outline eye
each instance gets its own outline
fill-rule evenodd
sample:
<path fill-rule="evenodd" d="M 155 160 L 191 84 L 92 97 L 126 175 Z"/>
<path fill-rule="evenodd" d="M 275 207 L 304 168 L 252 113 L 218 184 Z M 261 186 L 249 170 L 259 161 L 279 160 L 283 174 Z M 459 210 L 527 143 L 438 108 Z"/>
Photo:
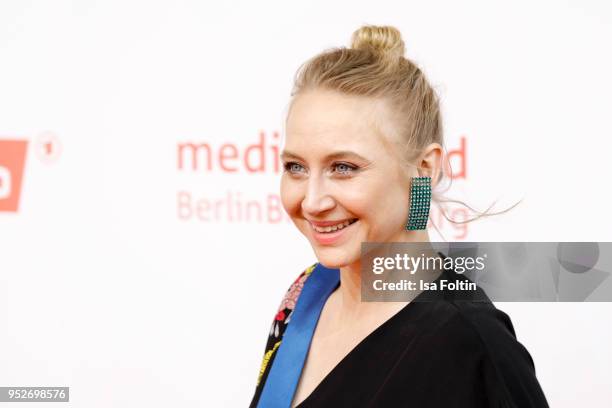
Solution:
<path fill-rule="evenodd" d="M 298 171 L 302 166 L 299 164 L 295 162 L 288 162 L 284 164 L 284 168 L 286 172 L 293 173 L 295 173 L 295 171 Z"/>
<path fill-rule="evenodd" d="M 332 167 L 336 168 L 340 174 L 347 175 L 356 170 L 357 170 L 357 167 L 346 163 L 335 163 Z"/>

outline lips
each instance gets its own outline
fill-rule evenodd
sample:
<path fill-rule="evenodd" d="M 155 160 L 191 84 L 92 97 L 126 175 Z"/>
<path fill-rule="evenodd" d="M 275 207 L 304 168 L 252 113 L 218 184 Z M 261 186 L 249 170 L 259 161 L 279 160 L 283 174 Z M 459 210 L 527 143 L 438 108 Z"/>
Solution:
<path fill-rule="evenodd" d="M 334 221 L 313 221 L 309 220 L 310 223 L 313 228 L 315 227 L 319 229 L 323 229 L 327 227 L 334 227 L 338 226 L 343 225 L 343 228 L 347 227 L 359 219 L 355 218 L 351 218 L 349 219 L 340 220 Z M 318 232 L 322 232 L 324 231 L 320 231 Z"/>
<path fill-rule="evenodd" d="M 311 222 L 311 229 L 313 238 L 320 244 L 325 245 L 330 245 L 335 243 L 351 235 L 351 233 L 346 231 L 353 230 L 353 226 L 358 222 L 359 219 L 353 218 L 348 226 L 346 226 L 341 229 L 337 229 L 333 231 L 327 232 L 321 232 L 316 230 L 314 225 Z M 337 221 L 333 225 L 337 225 Z"/>

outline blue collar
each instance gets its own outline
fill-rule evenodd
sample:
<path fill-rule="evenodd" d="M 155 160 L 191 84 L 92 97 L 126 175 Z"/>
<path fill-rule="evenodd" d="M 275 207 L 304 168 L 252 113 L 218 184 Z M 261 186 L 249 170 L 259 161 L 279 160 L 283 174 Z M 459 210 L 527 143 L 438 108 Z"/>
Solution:
<path fill-rule="evenodd" d="M 290 407 L 305 361 L 318 319 L 325 303 L 329 296 L 340 283 L 340 276 L 339 269 L 328 269 L 318 262 L 310 276 L 306 279 L 291 317 L 291 321 L 288 325 L 283 335 L 282 340 L 265 383 L 258 404 L 258 408 L 286 408 Z"/>

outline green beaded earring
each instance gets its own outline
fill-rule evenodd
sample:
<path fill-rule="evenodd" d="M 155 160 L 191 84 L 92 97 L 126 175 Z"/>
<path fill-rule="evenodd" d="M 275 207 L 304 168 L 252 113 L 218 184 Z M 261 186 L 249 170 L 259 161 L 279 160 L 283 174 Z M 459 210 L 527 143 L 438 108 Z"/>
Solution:
<path fill-rule="evenodd" d="M 409 217 L 407 225 L 405 226 L 406 230 L 422 230 L 426 229 L 429 213 L 429 209 L 431 198 L 431 177 L 425 176 L 427 177 L 412 177 L 411 182 Z"/>

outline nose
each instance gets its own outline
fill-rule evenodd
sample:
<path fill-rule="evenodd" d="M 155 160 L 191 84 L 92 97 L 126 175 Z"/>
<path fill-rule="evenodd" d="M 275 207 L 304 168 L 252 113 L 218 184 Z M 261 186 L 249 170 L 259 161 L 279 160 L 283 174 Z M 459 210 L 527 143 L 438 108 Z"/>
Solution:
<path fill-rule="evenodd" d="M 330 196 L 325 180 L 315 177 L 310 177 L 307 184 L 305 195 L 302 201 L 302 209 L 305 214 L 316 215 L 331 209 L 335 206 L 335 200 Z"/>

